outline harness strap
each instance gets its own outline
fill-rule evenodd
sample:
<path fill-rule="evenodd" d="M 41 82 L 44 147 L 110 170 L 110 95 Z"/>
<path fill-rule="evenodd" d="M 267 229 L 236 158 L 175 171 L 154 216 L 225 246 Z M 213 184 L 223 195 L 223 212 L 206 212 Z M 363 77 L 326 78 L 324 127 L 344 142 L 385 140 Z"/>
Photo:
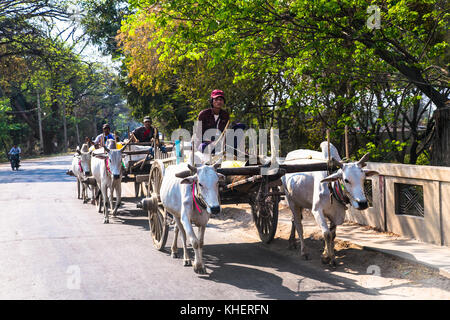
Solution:
<path fill-rule="evenodd" d="M 110 173 L 108 174 L 112 174 L 111 169 L 110 171 L 109 161 L 108 159 L 110 158 L 105 158 L 105 163 L 107 171 L 108 172 Z"/>
<path fill-rule="evenodd" d="M 194 180 L 192 190 L 193 201 L 199 213 L 200 215 L 201 213 L 201 211 L 197 203 L 195 193 L 195 184 L 196 184 Z"/>
<path fill-rule="evenodd" d="M 341 204 L 345 206 L 346 205 L 350 203 L 349 199 L 344 193 L 343 187 L 342 186 L 339 180 L 337 181 L 331 182 L 329 186 L 332 193 L 332 196 Z"/>

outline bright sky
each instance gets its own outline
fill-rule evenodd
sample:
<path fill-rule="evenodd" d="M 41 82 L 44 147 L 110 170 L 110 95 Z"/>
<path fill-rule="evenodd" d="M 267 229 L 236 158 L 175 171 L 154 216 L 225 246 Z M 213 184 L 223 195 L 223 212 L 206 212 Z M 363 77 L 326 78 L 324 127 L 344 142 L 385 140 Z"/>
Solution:
<path fill-rule="evenodd" d="M 89 44 L 85 45 L 88 41 L 88 37 L 84 35 L 84 39 L 77 44 L 75 52 L 80 54 L 83 60 L 91 62 L 99 62 L 109 67 L 117 72 L 119 67 L 121 63 L 113 61 L 111 56 L 109 55 L 106 56 L 101 53 L 96 46 Z M 57 21 L 56 24 L 57 29 L 54 33 L 58 33 L 67 28 L 72 24 L 76 26 L 76 30 L 73 36 L 68 38 L 67 41 L 69 45 L 73 43 L 71 39 L 79 39 L 83 34 L 83 29 L 79 26 L 77 21 L 73 22 L 69 22 Z M 61 39 L 66 39 L 69 35 L 73 28 L 73 26 L 61 35 Z M 77 8 L 73 7 L 74 12 L 78 12 Z M 76 15 L 74 19 L 77 19 Z M 80 53 L 81 49 L 83 51 Z"/>

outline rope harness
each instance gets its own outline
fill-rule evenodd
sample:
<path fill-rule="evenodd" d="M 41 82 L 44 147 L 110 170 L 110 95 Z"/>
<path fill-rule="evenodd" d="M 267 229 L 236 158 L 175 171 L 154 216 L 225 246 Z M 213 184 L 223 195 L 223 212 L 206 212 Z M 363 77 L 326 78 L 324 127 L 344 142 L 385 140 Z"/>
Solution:
<path fill-rule="evenodd" d="M 345 206 L 350 203 L 350 201 L 348 197 L 347 198 L 348 191 L 346 191 L 345 186 L 340 179 L 338 180 L 328 184 L 332 195 L 340 204 Z"/>
<path fill-rule="evenodd" d="M 193 201 L 196 208 L 200 215 L 202 211 L 201 210 L 199 207 L 198 202 L 202 208 L 206 210 L 207 206 L 205 202 L 202 198 L 201 195 L 197 195 L 197 194 L 195 191 L 196 182 L 194 180 L 192 187 L 192 191 Z M 198 190 L 198 187 L 197 188 Z"/>
<path fill-rule="evenodd" d="M 105 159 L 105 164 L 107 171 L 108 174 L 109 172 L 109 175 L 113 175 L 112 174 L 109 164 L 109 159 L 107 156 Z"/>

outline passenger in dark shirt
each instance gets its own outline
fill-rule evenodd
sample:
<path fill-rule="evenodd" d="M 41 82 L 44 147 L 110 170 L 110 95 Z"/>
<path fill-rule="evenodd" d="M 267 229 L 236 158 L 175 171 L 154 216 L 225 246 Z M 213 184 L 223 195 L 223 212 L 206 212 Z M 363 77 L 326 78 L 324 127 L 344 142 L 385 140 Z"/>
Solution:
<path fill-rule="evenodd" d="M 132 140 L 130 141 L 141 142 L 150 142 L 154 139 L 156 139 L 156 144 L 162 152 L 166 153 L 166 149 L 165 147 L 161 142 L 160 144 L 159 138 L 155 133 L 156 131 L 154 127 L 152 127 L 151 122 L 151 118 L 149 117 L 145 117 L 143 121 L 144 126 L 136 128 L 136 129 L 132 131 Z M 150 147 L 150 153 L 153 157 L 154 153 L 153 147 Z"/>
<path fill-rule="evenodd" d="M 221 133 L 225 129 L 230 117 L 229 113 L 225 110 L 221 108 L 225 105 L 225 100 L 224 91 L 216 89 L 212 91 L 210 97 L 210 101 L 211 107 L 200 112 L 198 117 L 198 121 L 201 121 L 202 126 L 202 130 L 201 135 L 202 136 L 201 143 L 198 148 L 198 150 L 203 152 L 207 145 L 211 143 L 214 139 L 210 141 L 203 140 L 203 136 L 206 130 L 211 129 L 218 129 Z"/>
<path fill-rule="evenodd" d="M 132 133 L 136 140 L 134 141 L 139 142 L 151 142 L 151 140 L 154 136 L 155 129 L 151 126 L 151 120 L 149 117 L 145 117 L 143 122 L 144 126 L 139 127 L 132 131 Z"/>
<path fill-rule="evenodd" d="M 211 141 L 205 140 L 203 136 L 205 132 L 209 129 L 218 129 L 222 133 L 227 127 L 227 125 L 230 120 L 230 114 L 225 110 L 223 108 L 225 104 L 225 96 L 223 90 L 216 90 L 211 91 L 210 99 L 210 103 L 211 107 L 201 111 L 198 117 L 198 121 L 200 121 L 202 126 L 201 134 L 201 138 L 199 137 L 200 133 L 200 129 L 196 132 L 197 140 L 199 144 L 197 150 L 203 152 L 210 143 L 215 140 L 215 137 L 211 137 Z M 234 122 L 229 126 L 234 130 L 240 129 L 245 130 L 247 125 L 240 123 Z M 234 144 L 235 154 L 236 156 L 237 152 L 237 147 L 240 141 L 241 140 L 234 136 L 234 143 L 231 144 L 232 147 Z M 214 155 L 214 149 L 213 152 Z"/>

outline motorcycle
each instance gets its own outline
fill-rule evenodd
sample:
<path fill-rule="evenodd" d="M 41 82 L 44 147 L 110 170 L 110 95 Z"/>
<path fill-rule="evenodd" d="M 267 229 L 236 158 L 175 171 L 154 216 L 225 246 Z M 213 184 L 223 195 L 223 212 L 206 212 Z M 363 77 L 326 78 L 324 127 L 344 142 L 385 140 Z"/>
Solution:
<path fill-rule="evenodd" d="M 20 162 L 19 154 L 12 154 L 14 155 L 10 155 L 10 159 L 11 167 L 14 172 L 14 170 L 18 171 L 19 170 Z"/>

